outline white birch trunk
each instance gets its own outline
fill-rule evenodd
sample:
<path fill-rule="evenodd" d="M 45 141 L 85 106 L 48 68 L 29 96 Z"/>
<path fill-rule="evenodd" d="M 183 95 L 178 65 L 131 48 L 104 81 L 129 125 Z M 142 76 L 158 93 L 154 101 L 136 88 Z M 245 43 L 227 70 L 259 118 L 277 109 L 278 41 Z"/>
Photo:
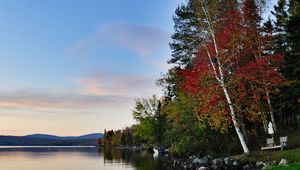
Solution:
<path fill-rule="evenodd" d="M 232 101 L 224 81 L 224 76 L 220 61 L 218 57 L 219 56 L 216 56 L 215 56 L 217 60 L 217 66 L 219 66 L 216 69 L 216 67 L 213 61 L 212 60 L 210 53 L 208 50 L 208 48 L 206 48 L 207 50 L 207 54 L 211 65 L 213 69 L 214 75 L 217 81 L 220 85 L 221 86 L 223 91 L 226 98 L 227 104 L 228 104 L 230 109 L 230 113 L 235 129 L 245 154 L 249 154 L 249 150 L 245 141 L 244 135 L 242 133 L 239 127 L 236 117 L 236 115 Z M 216 42 L 214 39 L 215 46 L 216 48 Z M 217 69 L 218 68 L 219 76 L 217 73 Z M 219 53 L 217 52 L 216 52 L 216 55 Z M 212 37 L 214 38 L 214 36 Z"/>
<path fill-rule="evenodd" d="M 249 150 L 245 141 L 245 139 L 240 129 L 237 121 L 236 118 L 234 107 L 231 101 L 231 99 L 227 90 L 226 86 L 221 81 L 221 85 L 224 93 L 226 97 L 227 102 L 229 106 L 232 119 L 236 132 L 238 136 L 243 149 L 245 154 L 249 154 Z"/>
<path fill-rule="evenodd" d="M 207 28 L 211 36 L 214 46 L 215 53 L 215 57 L 217 61 L 216 66 L 212 59 L 209 49 L 205 46 L 211 67 L 212 67 L 214 75 L 217 81 L 220 85 L 221 86 L 223 91 L 226 98 L 227 103 L 230 109 L 230 114 L 237 134 L 245 154 L 249 154 L 249 150 L 245 141 L 244 135 L 242 133 L 239 127 L 236 117 L 236 115 L 233 103 L 232 104 L 231 98 L 228 91 L 224 81 L 225 79 L 222 68 L 222 66 L 221 62 L 219 58 L 219 52 L 214 30 L 209 13 L 206 10 L 202 1 L 201 0 L 202 11 L 203 11 L 208 22 L 208 28 Z M 218 74 L 219 72 L 219 76 Z"/>
<path fill-rule="evenodd" d="M 277 131 L 277 127 L 275 121 L 273 110 L 273 108 L 271 102 L 270 95 L 268 89 L 265 87 L 266 94 L 267 100 L 268 105 L 270 114 L 271 120 L 273 127 L 274 131 L 276 132 Z"/>

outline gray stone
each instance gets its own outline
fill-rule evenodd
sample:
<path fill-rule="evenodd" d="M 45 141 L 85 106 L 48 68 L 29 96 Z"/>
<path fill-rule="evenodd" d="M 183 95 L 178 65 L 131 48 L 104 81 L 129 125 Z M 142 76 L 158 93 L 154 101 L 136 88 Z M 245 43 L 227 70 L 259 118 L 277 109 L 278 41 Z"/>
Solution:
<path fill-rule="evenodd" d="M 192 163 L 199 164 L 200 164 L 200 159 L 198 158 L 194 158 L 192 162 Z"/>
<path fill-rule="evenodd" d="M 281 160 L 278 165 L 283 166 L 287 165 L 288 163 L 289 162 L 285 159 L 281 159 Z"/>
<path fill-rule="evenodd" d="M 194 155 L 190 156 L 189 157 L 188 159 L 194 160 L 192 159 L 198 158 Z"/>
<path fill-rule="evenodd" d="M 223 163 L 224 163 L 223 159 L 220 159 L 219 158 L 212 160 L 212 161 L 211 165 L 212 163 L 211 167 L 212 169 L 217 170 L 222 169 Z"/>
<path fill-rule="evenodd" d="M 204 158 L 200 158 L 199 160 L 199 164 L 202 166 L 207 166 L 209 164 L 209 160 Z"/>
<path fill-rule="evenodd" d="M 264 166 L 264 162 L 256 162 L 255 167 L 259 169 L 263 168 Z"/>
<path fill-rule="evenodd" d="M 197 169 L 199 170 L 209 170 L 207 167 L 203 166 L 202 166 Z"/>
<path fill-rule="evenodd" d="M 233 166 L 238 166 L 240 164 L 236 161 L 233 161 Z"/>
<path fill-rule="evenodd" d="M 244 170 L 252 170 L 253 169 L 250 164 L 248 164 L 244 166 L 243 169 Z"/>
<path fill-rule="evenodd" d="M 207 160 L 208 164 L 209 163 L 213 160 L 213 157 L 209 155 L 206 156 L 202 158 L 206 160 Z"/>
<path fill-rule="evenodd" d="M 188 169 L 195 169 L 197 167 L 193 164 L 188 164 L 187 168 L 188 166 Z"/>
<path fill-rule="evenodd" d="M 271 164 L 271 162 L 264 162 L 263 165 L 262 169 L 267 169 L 271 167 L 272 167 Z"/>
<path fill-rule="evenodd" d="M 225 159 L 224 157 L 224 161 L 225 165 L 227 165 L 229 167 L 233 165 L 233 162 L 230 158 L 226 157 Z"/>

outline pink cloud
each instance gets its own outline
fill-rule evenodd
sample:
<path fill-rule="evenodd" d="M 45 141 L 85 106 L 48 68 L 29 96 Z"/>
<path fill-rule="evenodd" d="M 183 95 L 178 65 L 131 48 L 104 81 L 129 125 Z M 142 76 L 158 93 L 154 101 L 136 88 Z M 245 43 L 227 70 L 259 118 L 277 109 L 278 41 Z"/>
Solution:
<path fill-rule="evenodd" d="M 87 77 L 81 78 L 76 80 L 80 87 L 80 92 L 84 94 L 103 95 L 109 95 L 128 96 L 132 96 L 137 97 L 141 95 L 146 95 L 144 94 L 150 95 L 153 93 L 158 93 L 160 92 L 159 88 L 155 86 L 155 78 L 153 77 L 144 76 L 132 74 L 127 74 L 107 73 L 97 73 Z"/>
<path fill-rule="evenodd" d="M 160 89 L 155 84 L 155 79 L 156 78 L 132 74 L 121 74 L 104 72 L 100 72 L 86 77 L 76 79 L 75 82 L 77 86 L 67 90 L 60 89 L 55 89 L 55 91 L 47 89 L 26 89 L 22 90 L 1 92 L 0 101 L 0 110 L 18 110 L 22 109 L 37 110 L 41 109 L 46 111 L 55 109 L 60 110 L 69 110 L 80 109 L 78 110 L 91 109 L 111 108 L 118 107 L 126 107 L 130 110 L 133 105 L 135 98 L 148 96 L 161 93 Z"/>
<path fill-rule="evenodd" d="M 68 49 L 69 52 L 75 55 L 84 56 L 82 57 L 88 56 L 91 51 L 107 47 L 126 49 L 136 53 L 141 57 L 148 57 L 155 52 L 160 49 L 164 48 L 168 49 L 168 43 L 170 39 L 169 33 L 168 33 L 161 29 L 156 27 L 134 24 L 118 22 L 112 22 L 100 25 L 96 31 L 91 35 L 86 37 L 70 46 Z"/>
<path fill-rule="evenodd" d="M 122 106 L 127 105 L 131 99 L 130 97 L 126 96 L 103 95 L 99 96 L 84 94 L 66 93 L 68 94 L 54 94 L 50 92 L 42 92 L 31 90 L 22 90 L 22 94 L 20 91 L 8 92 L 3 93 L 0 97 L 0 106 L 2 110 L 5 109 L 9 110 L 30 109 L 34 110 L 43 109 L 49 110 L 54 109 L 70 109 L 68 110 L 77 109 L 93 108 L 114 107 L 117 105 Z"/>

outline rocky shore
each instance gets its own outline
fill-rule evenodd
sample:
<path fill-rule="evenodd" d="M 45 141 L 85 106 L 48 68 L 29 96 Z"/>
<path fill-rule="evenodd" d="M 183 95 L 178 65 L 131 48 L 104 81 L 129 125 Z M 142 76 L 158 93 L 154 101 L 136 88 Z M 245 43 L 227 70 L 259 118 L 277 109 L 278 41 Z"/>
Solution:
<path fill-rule="evenodd" d="M 204 157 L 191 156 L 187 158 L 184 158 L 174 159 L 170 161 L 169 165 L 176 169 L 200 170 L 253 170 L 270 168 L 271 166 L 278 165 L 286 165 L 287 161 L 283 158 L 279 163 L 275 161 L 263 162 L 259 161 L 237 160 L 229 157 L 221 158 L 213 158 L 212 156 L 208 155 Z"/>

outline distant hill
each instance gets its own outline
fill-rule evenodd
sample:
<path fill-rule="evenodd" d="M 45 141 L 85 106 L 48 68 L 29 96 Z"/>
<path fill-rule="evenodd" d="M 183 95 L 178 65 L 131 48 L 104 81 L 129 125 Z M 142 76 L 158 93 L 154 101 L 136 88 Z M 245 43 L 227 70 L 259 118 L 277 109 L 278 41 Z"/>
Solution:
<path fill-rule="evenodd" d="M 91 133 L 93 134 L 88 134 L 80 136 L 59 136 L 44 134 L 35 134 L 23 136 L 26 137 L 37 138 L 48 139 L 61 140 L 65 140 L 82 139 L 96 139 L 103 138 L 103 134 L 101 133 Z"/>
<path fill-rule="evenodd" d="M 90 134 L 79 136 L 66 136 L 64 137 L 52 135 L 42 134 L 37 134 L 22 136 L 0 136 L 0 146 L 92 146 L 97 145 L 97 139 L 102 138 L 104 134 L 100 133 L 92 133 L 94 134 Z"/>

